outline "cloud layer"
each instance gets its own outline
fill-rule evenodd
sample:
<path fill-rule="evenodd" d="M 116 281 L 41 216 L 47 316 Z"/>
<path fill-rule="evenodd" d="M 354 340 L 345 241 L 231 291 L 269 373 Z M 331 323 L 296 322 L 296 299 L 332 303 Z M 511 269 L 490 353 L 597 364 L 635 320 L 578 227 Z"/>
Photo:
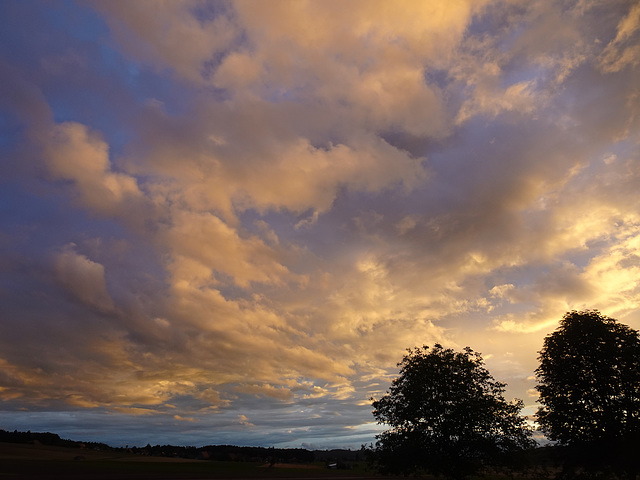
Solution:
<path fill-rule="evenodd" d="M 113 443 L 233 443 L 325 447 L 369 443 L 375 433 L 368 399 L 385 391 L 405 348 L 437 342 L 458 348 L 468 345 L 484 354 L 489 369 L 534 411 L 532 374 L 543 338 L 568 309 L 596 308 L 636 328 L 640 327 L 640 181 L 640 9 L 630 1 L 465 1 L 419 2 L 353 1 L 292 2 L 114 1 L 1 3 L 0 12 L 2 227 L 0 238 L 0 404 L 5 428 L 48 429 L 86 439 L 107 439 Z"/>

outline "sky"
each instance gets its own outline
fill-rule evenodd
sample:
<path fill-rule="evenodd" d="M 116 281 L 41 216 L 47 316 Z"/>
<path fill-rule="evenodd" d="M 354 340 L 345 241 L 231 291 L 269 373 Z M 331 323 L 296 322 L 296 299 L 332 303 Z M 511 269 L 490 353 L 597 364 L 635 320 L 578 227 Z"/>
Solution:
<path fill-rule="evenodd" d="M 360 448 L 384 428 L 373 421 L 371 399 L 385 394 L 407 348 L 434 344 L 480 351 L 494 379 L 507 383 L 506 399 L 522 398 L 527 416 L 537 410 L 534 372 L 542 342 L 569 310 L 596 309 L 638 330 L 640 326 L 640 3 L 623 0 L 244 1 L 161 0 L 41 1 L 2 0 L 0 10 L 0 429 L 56 432 L 65 438 L 121 445 L 171 444 L 190 445 L 224 444 L 316 448 Z"/>

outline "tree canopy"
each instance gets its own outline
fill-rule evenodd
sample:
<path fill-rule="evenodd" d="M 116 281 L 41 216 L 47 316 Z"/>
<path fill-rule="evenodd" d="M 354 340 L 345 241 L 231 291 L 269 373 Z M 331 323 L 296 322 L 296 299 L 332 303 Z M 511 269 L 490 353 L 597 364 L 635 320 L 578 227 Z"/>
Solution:
<path fill-rule="evenodd" d="M 615 438 L 623 436 L 637 435 L 640 431 L 640 342 L 637 331 L 595 311 L 572 311 L 565 315 L 556 331 L 546 337 L 539 358 L 540 364 L 536 371 L 541 407 L 538 411 L 538 422 L 549 439 L 565 444 Z"/>
<path fill-rule="evenodd" d="M 576 469 L 596 474 L 611 470 L 624 477 L 635 478 L 640 468 L 638 453 L 640 446 L 640 341 L 637 331 L 595 311 L 572 311 L 565 315 L 556 331 L 546 337 L 539 358 L 540 364 L 536 371 L 541 406 L 537 414 L 539 426 L 547 437 L 566 447 L 564 454 L 564 469 L 570 477 L 574 476 Z"/>
<path fill-rule="evenodd" d="M 507 402 L 503 396 L 505 384 L 495 381 L 484 365 L 481 355 L 466 347 L 463 352 L 456 352 L 436 344 L 432 349 L 426 346 L 409 350 L 398 365 L 401 369 L 399 377 L 394 380 L 388 392 L 382 398 L 373 401 L 373 414 L 379 423 L 390 425 L 390 429 L 377 436 L 375 454 L 382 471 L 406 474 L 420 470 L 459 478 L 472 473 L 487 462 L 494 461 L 503 455 L 532 446 L 531 432 L 520 412 L 523 406 L 522 400 Z"/>

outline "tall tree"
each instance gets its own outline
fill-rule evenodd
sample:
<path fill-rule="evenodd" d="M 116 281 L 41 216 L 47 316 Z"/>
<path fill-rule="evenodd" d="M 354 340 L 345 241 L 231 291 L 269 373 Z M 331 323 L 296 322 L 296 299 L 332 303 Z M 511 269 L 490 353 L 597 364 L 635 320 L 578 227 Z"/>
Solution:
<path fill-rule="evenodd" d="M 541 406 L 536 414 L 541 428 L 548 438 L 563 445 L 579 447 L 573 450 L 581 452 L 579 461 L 594 463 L 594 468 L 602 468 L 605 463 L 610 467 L 620 466 L 638 455 L 636 451 L 630 458 L 625 452 L 637 444 L 640 437 L 640 339 L 637 331 L 594 311 L 572 311 L 564 315 L 557 330 L 545 338 L 539 358 L 540 364 L 536 371 Z M 597 455 L 584 455 L 585 452 L 597 452 Z"/>
<path fill-rule="evenodd" d="M 484 365 L 481 355 L 466 347 L 463 352 L 456 352 L 436 344 L 432 350 L 426 346 L 409 350 L 400 363 L 400 376 L 394 380 L 388 392 L 382 398 L 373 401 L 373 414 L 379 423 L 390 425 L 390 429 L 377 436 L 375 455 L 381 469 L 386 472 L 407 474 L 420 471 L 460 478 L 472 473 L 488 462 L 495 461 L 502 455 L 532 446 L 531 432 L 520 412 L 523 406 L 519 399 L 508 403 L 503 396 L 505 384 L 495 381 Z"/>

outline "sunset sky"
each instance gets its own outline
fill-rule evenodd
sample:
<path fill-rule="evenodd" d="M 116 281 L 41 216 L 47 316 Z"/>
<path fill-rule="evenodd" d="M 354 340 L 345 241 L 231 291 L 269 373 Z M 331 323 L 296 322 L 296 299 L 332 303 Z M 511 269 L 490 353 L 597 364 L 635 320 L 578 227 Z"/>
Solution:
<path fill-rule="evenodd" d="M 1 0 L 0 15 L 0 429 L 51 431 L 68 438 L 134 445 L 166 443 L 189 445 L 224 444 L 319 448 L 360 446 L 372 442 L 377 431 L 369 398 L 384 394 L 406 349 L 423 344 L 479 350 L 495 379 L 508 383 L 506 398 L 522 398 L 529 416 L 537 409 L 533 374 L 542 342 L 569 309 L 596 309 L 636 329 L 640 328 L 640 3 L 630 0 L 231 1 L 171 0 L 40 1 Z"/>

